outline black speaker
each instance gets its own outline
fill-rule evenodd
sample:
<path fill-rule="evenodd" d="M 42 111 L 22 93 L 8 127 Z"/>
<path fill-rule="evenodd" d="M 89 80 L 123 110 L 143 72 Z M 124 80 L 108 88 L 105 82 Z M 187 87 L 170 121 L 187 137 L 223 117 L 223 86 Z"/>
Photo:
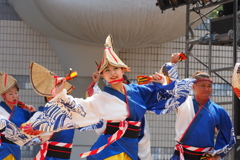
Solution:
<path fill-rule="evenodd" d="M 227 15 L 229 16 L 218 17 L 220 18 L 215 18 L 210 20 L 210 33 L 213 34 L 221 34 L 228 33 L 229 30 L 233 30 L 233 15 Z"/>
<path fill-rule="evenodd" d="M 235 160 L 240 160 L 240 139 L 238 139 L 239 136 L 237 136 L 237 144 L 236 142 L 235 149 Z"/>
<path fill-rule="evenodd" d="M 233 7 L 234 3 L 232 2 L 224 4 L 223 5 L 223 15 L 228 15 L 233 14 Z M 238 0 L 238 12 L 240 8 L 240 0 Z"/>

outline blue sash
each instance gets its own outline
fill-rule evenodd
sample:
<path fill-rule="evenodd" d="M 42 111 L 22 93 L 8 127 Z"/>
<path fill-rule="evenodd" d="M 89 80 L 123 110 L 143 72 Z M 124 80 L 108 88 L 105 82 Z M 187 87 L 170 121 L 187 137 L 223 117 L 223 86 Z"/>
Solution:
<path fill-rule="evenodd" d="M 185 143 L 188 139 L 197 125 L 200 120 L 206 111 L 207 111 L 206 108 L 208 109 L 209 107 L 210 99 L 208 99 L 208 100 L 201 109 L 195 116 L 193 120 L 189 125 L 186 131 L 185 132 L 185 133 L 180 140 L 181 145 L 182 144 L 186 144 Z"/>

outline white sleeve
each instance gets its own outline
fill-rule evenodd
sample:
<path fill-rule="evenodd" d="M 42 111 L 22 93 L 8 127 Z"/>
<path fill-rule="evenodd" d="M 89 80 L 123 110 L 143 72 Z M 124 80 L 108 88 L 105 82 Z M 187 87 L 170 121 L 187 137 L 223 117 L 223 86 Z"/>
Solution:
<path fill-rule="evenodd" d="M 102 91 L 101 90 L 98 85 L 98 82 L 94 85 L 93 90 L 94 91 L 93 94 L 98 94 Z"/>
<path fill-rule="evenodd" d="M 98 134 L 96 135 L 100 135 L 105 131 L 107 122 L 104 120 L 103 119 L 103 124 L 101 128 L 94 129 L 96 130 L 94 131 Z M 98 82 L 94 85 L 93 90 L 93 96 L 94 94 L 98 94 L 102 91 L 101 90 L 98 85 Z"/>
<path fill-rule="evenodd" d="M 54 132 L 45 132 L 39 135 L 35 134 L 27 134 L 14 124 L 15 123 L 9 122 L 6 127 L 5 132 L 5 137 L 9 140 L 20 146 L 29 146 L 38 145 L 50 139 L 53 133 Z M 37 111 L 30 119 L 28 122 L 32 122 L 35 121 L 35 117 L 36 118 L 43 113 L 39 111 Z M 33 133 L 35 131 L 33 130 L 29 131 Z"/>
<path fill-rule="evenodd" d="M 74 98 L 66 94 L 66 90 L 65 89 L 60 93 L 53 99 L 45 105 L 45 108 L 42 116 L 39 117 L 36 122 L 31 125 L 36 129 L 47 132 L 76 128 L 82 127 L 97 123 L 102 119 L 105 120 L 111 120 L 114 122 L 118 122 L 127 118 L 128 112 L 125 102 L 116 97 L 105 92 L 101 91 L 99 93 L 85 99 L 79 98 Z"/>

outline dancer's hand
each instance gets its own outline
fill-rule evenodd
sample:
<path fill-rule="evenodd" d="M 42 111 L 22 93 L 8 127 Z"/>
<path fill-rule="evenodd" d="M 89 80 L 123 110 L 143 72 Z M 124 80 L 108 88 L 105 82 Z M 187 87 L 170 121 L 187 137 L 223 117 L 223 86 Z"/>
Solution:
<path fill-rule="evenodd" d="M 26 104 L 25 105 L 24 109 L 25 109 L 31 112 L 35 112 L 36 110 L 34 107 L 34 106 Z"/>
<path fill-rule="evenodd" d="M 175 63 L 175 64 L 179 61 L 180 55 L 179 57 L 180 53 L 173 53 L 171 56 L 171 60 L 170 61 L 171 63 Z"/>
<path fill-rule="evenodd" d="M 165 77 L 163 76 L 165 75 L 160 74 L 157 72 L 155 72 L 155 75 L 150 76 L 151 78 L 151 82 L 156 82 L 157 83 L 164 84 L 166 81 Z"/>
<path fill-rule="evenodd" d="M 96 84 L 99 80 L 100 78 L 100 75 L 98 71 L 95 71 L 92 75 L 93 80 Z"/>
<path fill-rule="evenodd" d="M 18 100 L 17 106 L 21 108 L 25 109 L 31 112 L 35 112 L 37 110 L 33 107 L 35 106 L 24 104 L 23 102 L 19 101 Z"/>
<path fill-rule="evenodd" d="M 54 87 L 53 92 L 55 88 L 55 94 L 57 94 L 61 92 L 65 87 L 66 83 L 66 79 L 64 78 L 62 78 L 58 80 L 59 83 Z"/>

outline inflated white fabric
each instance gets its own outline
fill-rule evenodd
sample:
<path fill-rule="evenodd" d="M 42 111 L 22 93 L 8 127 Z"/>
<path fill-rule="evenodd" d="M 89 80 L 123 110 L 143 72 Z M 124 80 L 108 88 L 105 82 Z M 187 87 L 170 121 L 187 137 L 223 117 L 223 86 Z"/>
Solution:
<path fill-rule="evenodd" d="M 161 10 L 155 4 L 157 0 L 100 0 L 81 0 L 31 0 L 33 1 L 25 0 L 9 0 L 23 20 L 48 37 L 69 41 L 69 37 L 72 37 L 72 42 L 77 43 L 102 46 L 102 44 L 108 34 L 112 34 L 114 39 L 114 44 L 116 48 L 128 48 L 152 46 L 161 43 L 167 42 L 177 38 L 185 34 L 186 10 L 186 6 L 181 6 L 175 9 L 175 11 L 169 9 L 161 13 Z M 200 16 L 192 12 L 190 17 L 193 21 Z M 200 21 L 192 26 L 194 28 L 202 21 Z M 203 13 L 210 9 L 200 10 Z"/>
<path fill-rule="evenodd" d="M 71 96 L 66 94 L 66 89 L 62 89 L 64 90 L 58 94 L 50 101 L 44 106 L 48 109 L 44 110 L 46 117 L 42 115 L 39 116 L 32 126 L 34 128 L 38 125 L 39 130 L 47 132 L 63 130 L 68 128 L 69 129 L 82 127 L 97 123 L 101 120 L 110 120 L 113 122 L 120 122 L 121 120 L 125 120 L 128 116 L 128 110 L 126 105 L 123 101 L 116 97 L 105 92 L 100 91 L 98 95 L 93 95 L 85 99 L 79 98 L 74 98 Z M 58 121 L 61 126 L 56 129 L 53 122 Z M 57 105 L 58 109 L 53 111 L 52 109 Z M 66 105 L 75 106 L 69 110 L 69 106 L 66 107 Z M 68 116 L 64 118 L 58 118 L 64 115 Z M 28 123 L 32 123 L 31 119 Z M 47 123 L 51 121 L 51 124 Z M 67 114 L 71 112 L 71 114 Z M 54 114 L 51 113 L 54 112 Z M 41 125 L 38 124 L 41 123 Z"/>

